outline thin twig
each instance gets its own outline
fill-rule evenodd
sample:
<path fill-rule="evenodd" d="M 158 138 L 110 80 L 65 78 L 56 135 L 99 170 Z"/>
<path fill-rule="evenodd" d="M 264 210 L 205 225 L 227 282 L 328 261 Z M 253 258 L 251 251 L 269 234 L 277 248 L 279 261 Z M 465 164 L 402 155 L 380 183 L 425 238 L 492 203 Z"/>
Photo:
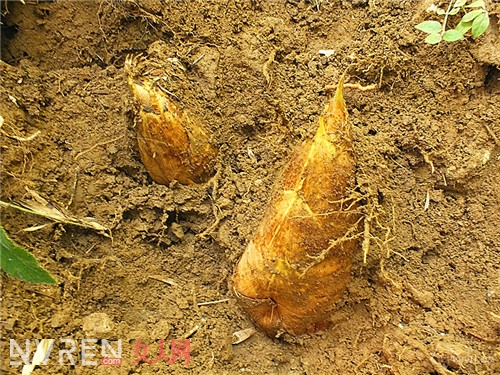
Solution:
<path fill-rule="evenodd" d="M 374 90 L 379 86 L 376 84 L 372 84 L 365 86 L 360 85 L 362 84 L 356 83 L 344 83 L 344 87 L 347 88 L 353 88 L 362 91 L 367 91 Z M 326 85 L 324 90 L 327 91 L 332 91 L 337 89 L 337 86 L 333 85 Z"/>
<path fill-rule="evenodd" d="M 7 208 L 11 208 L 27 213 L 33 214 L 39 216 L 45 217 L 46 218 L 53 219 L 51 216 L 43 213 L 33 211 L 30 209 L 24 208 L 24 207 L 9 203 L 8 202 L 0 201 L 0 206 Z"/>
<path fill-rule="evenodd" d="M 152 275 L 153 276 L 148 276 L 148 278 L 162 282 L 163 282 L 169 285 L 174 286 L 178 285 L 174 280 L 170 278 L 166 278 L 162 276 Z"/>
<path fill-rule="evenodd" d="M 73 202 L 74 198 L 76 194 L 76 191 L 78 180 L 79 167 L 78 166 L 76 167 L 75 176 L 74 183 L 73 183 L 71 195 L 70 199 L 67 204 L 65 208 L 68 209 L 71 205 Z"/>
<path fill-rule="evenodd" d="M 5 132 L 6 131 L 0 129 L 1 133 L 5 135 L 6 137 L 17 140 L 21 142 L 27 142 L 32 140 L 38 136 L 41 132 L 42 131 L 38 130 L 29 136 L 27 137 L 21 137 L 14 135 L 9 134 Z"/>
<path fill-rule="evenodd" d="M 374 90 L 378 87 L 377 84 L 372 84 L 365 86 L 363 86 L 358 83 L 346 83 L 345 82 L 344 87 L 357 89 L 361 91 L 367 91 Z"/>
<path fill-rule="evenodd" d="M 183 336 L 184 339 L 188 339 L 189 338 L 201 328 L 201 325 L 199 324 L 195 326 Z"/>
<path fill-rule="evenodd" d="M 212 224 L 201 233 L 196 236 L 202 239 L 206 239 L 206 236 L 212 233 L 219 224 L 222 216 L 222 212 L 220 217 L 218 213 L 220 210 L 219 206 L 217 206 L 215 202 L 218 190 L 219 183 L 219 179 L 221 174 L 221 167 L 218 167 L 215 175 L 212 177 L 208 183 L 212 185 L 212 191 L 211 195 L 212 205 L 212 209 L 215 220 L 213 224 Z"/>
<path fill-rule="evenodd" d="M 365 216 L 364 220 L 363 237 L 362 245 L 363 259 L 363 264 L 367 264 L 367 256 L 369 252 L 371 236 L 370 229 L 371 231 L 371 223 L 373 211 L 373 209 L 372 209 L 370 214 Z"/>
<path fill-rule="evenodd" d="M 85 218 L 81 219 L 67 215 L 57 209 L 52 205 L 49 209 L 45 210 L 39 209 L 30 206 L 24 207 L 14 204 L 2 201 L 0 201 L 0 206 L 2 207 L 11 208 L 27 213 L 47 218 L 61 224 L 68 224 L 77 226 L 89 229 L 93 229 L 105 236 L 111 238 L 111 232 L 109 228 L 105 227 L 97 222 L 90 218 Z"/>
<path fill-rule="evenodd" d="M 29 136 L 27 137 L 21 137 L 14 135 L 9 134 L 2 129 L 4 123 L 4 119 L 1 115 L 0 118 L 0 132 L 6 136 L 6 137 L 17 140 L 21 142 L 25 142 L 30 141 L 37 137 L 41 132 L 42 131 L 38 130 Z"/>
<path fill-rule="evenodd" d="M 205 55 L 204 53 L 199 57 L 192 63 L 191 62 L 191 66 L 193 66 L 199 62 Z"/>
<path fill-rule="evenodd" d="M 231 299 L 225 299 L 218 300 L 212 301 L 196 303 L 198 307 L 203 306 L 215 304 L 226 302 L 227 302 Z"/>
<path fill-rule="evenodd" d="M 497 344 L 500 343 L 500 339 L 490 338 L 484 337 L 477 334 L 473 332 L 466 329 L 462 329 L 463 333 L 464 333 L 482 341 L 489 343 Z"/>
<path fill-rule="evenodd" d="M 356 366 L 354 370 L 355 373 L 358 373 L 358 370 L 371 358 L 375 355 L 374 353 L 370 353 L 358 364 Z"/>
<path fill-rule="evenodd" d="M 97 13 L 98 22 L 99 28 L 101 32 L 103 35 L 103 37 L 106 42 L 108 41 L 106 37 L 106 35 L 102 27 L 101 17 L 102 11 L 102 6 L 104 2 L 104 0 L 100 2 L 99 7 Z"/>
<path fill-rule="evenodd" d="M 486 129 L 490 135 L 493 139 L 498 148 L 499 146 L 500 148 L 500 141 L 499 139 L 490 127 L 485 123 L 484 124 L 484 125 Z"/>
<path fill-rule="evenodd" d="M 178 96 L 171 92 L 166 89 L 160 85 L 161 84 L 156 83 L 156 86 L 161 90 L 167 94 L 175 98 L 178 102 L 182 103 Z"/>

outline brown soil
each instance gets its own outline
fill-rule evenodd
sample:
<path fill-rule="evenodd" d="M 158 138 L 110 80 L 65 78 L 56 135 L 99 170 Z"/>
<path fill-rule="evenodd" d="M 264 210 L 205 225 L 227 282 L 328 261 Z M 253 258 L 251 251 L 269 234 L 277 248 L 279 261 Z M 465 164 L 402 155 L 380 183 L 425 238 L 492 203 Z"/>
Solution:
<path fill-rule="evenodd" d="M 1 114 L 5 120 L 2 129 L 2 200 L 17 203 L 25 199 L 27 186 L 79 217 L 92 217 L 112 230 L 112 240 L 92 230 L 54 223 L 30 234 L 22 229 L 48 223 L 46 219 L 2 208 L 2 225 L 14 240 L 28 249 L 59 282 L 56 286 L 28 284 L 2 275 L 2 371 L 19 374 L 22 368 L 9 365 L 9 339 L 62 338 L 123 340 L 123 366 L 58 366 L 56 353 L 47 366 L 36 368 L 33 374 L 198 374 L 500 374 L 500 148 L 499 4 L 490 3 L 491 26 L 482 38 L 429 46 L 413 25 L 431 17 L 425 11 L 430 1 L 271 1 L 230 0 L 145 2 L 70 1 L 30 3 L 2 2 Z M 360 245 L 348 288 L 332 317 L 333 325 L 328 331 L 297 337 L 270 338 L 260 331 L 239 345 L 231 345 L 233 332 L 254 326 L 235 300 L 229 284 L 233 269 L 252 236 L 293 149 L 315 133 L 317 119 L 327 99 L 326 85 L 335 85 L 345 68 L 351 83 L 379 85 L 372 92 L 346 88 L 346 100 L 353 125 L 358 166 L 357 179 L 371 218 L 371 245 L 365 265 Z M 152 182 L 140 160 L 135 137 L 134 106 L 123 67 L 125 57 L 131 53 L 152 58 L 176 57 L 189 66 L 187 91 L 177 93 L 211 131 L 219 152 L 216 178 L 204 184 L 163 186 Z M 191 334 L 191 364 L 135 363 L 134 348 L 139 338 L 150 347 L 151 358 L 159 351 L 159 339 L 181 339 Z M 41 131 L 33 140 L 21 141 L 11 136 L 26 137 Z M 331 56 L 320 55 L 318 50 L 335 50 Z M 202 306 L 198 302 L 226 301 Z M 100 330 L 88 327 L 100 323 Z"/>

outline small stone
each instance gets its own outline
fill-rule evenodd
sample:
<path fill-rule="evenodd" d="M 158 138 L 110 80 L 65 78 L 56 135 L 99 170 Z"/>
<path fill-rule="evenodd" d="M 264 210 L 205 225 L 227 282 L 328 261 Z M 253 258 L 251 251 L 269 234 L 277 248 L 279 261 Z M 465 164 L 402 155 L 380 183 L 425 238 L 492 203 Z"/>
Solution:
<path fill-rule="evenodd" d="M 424 308 L 431 308 L 434 304 L 434 297 L 432 293 L 430 292 L 424 291 L 420 291 L 413 287 L 410 283 L 406 283 L 405 287 L 410 291 L 412 300 L 413 300 Z"/>
<path fill-rule="evenodd" d="M 353 0 L 352 3 L 353 7 L 366 7 L 368 4 L 368 0 Z"/>
<path fill-rule="evenodd" d="M 104 334 L 112 331 L 113 323 L 109 317 L 106 313 L 92 313 L 83 319 L 83 323 L 82 326 L 83 330 L 87 333 L 99 335 L 100 334 Z"/>
<path fill-rule="evenodd" d="M 17 321 L 13 318 L 9 318 L 11 319 L 8 319 L 2 323 L 2 328 L 7 331 L 12 331 L 16 322 Z"/>
<path fill-rule="evenodd" d="M 70 317 L 66 314 L 61 312 L 56 312 L 51 319 L 50 324 L 52 328 L 59 328 L 63 326 L 68 322 L 69 318 Z"/>
<path fill-rule="evenodd" d="M 463 369 L 469 364 L 473 363 L 474 359 L 475 359 L 480 357 L 480 353 L 471 348 L 464 344 L 450 341 L 447 340 L 452 338 L 445 337 L 442 341 L 437 343 L 434 356 L 435 358 L 440 360 L 440 362 L 455 370 Z"/>
<path fill-rule="evenodd" d="M 176 300 L 176 303 L 180 309 L 185 309 L 189 308 L 189 304 L 186 298 L 182 297 L 178 297 Z"/>
<path fill-rule="evenodd" d="M 170 332 L 172 327 L 168 320 L 159 320 L 153 327 L 151 331 L 151 337 L 155 339 L 162 338 L 167 338 Z"/>

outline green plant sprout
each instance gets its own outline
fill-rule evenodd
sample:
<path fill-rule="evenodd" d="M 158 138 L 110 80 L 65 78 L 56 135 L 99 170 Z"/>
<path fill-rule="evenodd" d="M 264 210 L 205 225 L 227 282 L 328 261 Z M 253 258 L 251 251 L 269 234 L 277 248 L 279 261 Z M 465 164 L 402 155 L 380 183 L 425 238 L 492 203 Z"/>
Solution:
<path fill-rule="evenodd" d="M 477 0 L 467 4 L 468 0 L 451 0 L 446 10 L 433 5 L 427 10 L 435 12 L 438 15 L 445 17 L 442 23 L 435 21 L 425 21 L 415 26 L 419 30 L 429 34 L 424 41 L 429 44 L 436 44 L 442 41 L 452 42 L 463 39 L 465 34 L 470 30 L 473 37 L 478 37 L 484 33 L 488 27 L 490 20 L 483 0 Z M 454 29 L 447 29 L 447 23 L 450 16 L 457 15 L 461 10 L 465 13 L 460 21 Z"/>
<path fill-rule="evenodd" d="M 24 281 L 36 283 L 56 284 L 56 281 L 48 272 L 38 265 L 38 263 L 32 254 L 20 246 L 14 243 L 7 235 L 2 226 L 0 226 L 0 268 L 12 277 L 17 278 Z"/>

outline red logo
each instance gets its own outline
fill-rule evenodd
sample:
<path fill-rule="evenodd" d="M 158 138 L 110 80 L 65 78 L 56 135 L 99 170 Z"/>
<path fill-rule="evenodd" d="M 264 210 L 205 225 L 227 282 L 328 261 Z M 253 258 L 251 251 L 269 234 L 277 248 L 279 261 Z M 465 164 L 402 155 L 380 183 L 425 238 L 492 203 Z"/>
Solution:
<path fill-rule="evenodd" d="M 165 340 L 160 338 L 159 345 L 159 352 L 155 359 L 150 359 L 148 356 L 150 345 L 143 344 L 142 339 L 138 339 L 137 343 L 134 347 L 135 349 L 134 356 L 136 359 L 132 366 L 143 362 L 153 365 L 162 360 L 169 365 L 174 364 L 179 359 L 184 359 L 184 365 L 188 365 L 190 362 L 190 339 L 171 339 L 170 355 L 168 355 L 165 349 Z"/>

